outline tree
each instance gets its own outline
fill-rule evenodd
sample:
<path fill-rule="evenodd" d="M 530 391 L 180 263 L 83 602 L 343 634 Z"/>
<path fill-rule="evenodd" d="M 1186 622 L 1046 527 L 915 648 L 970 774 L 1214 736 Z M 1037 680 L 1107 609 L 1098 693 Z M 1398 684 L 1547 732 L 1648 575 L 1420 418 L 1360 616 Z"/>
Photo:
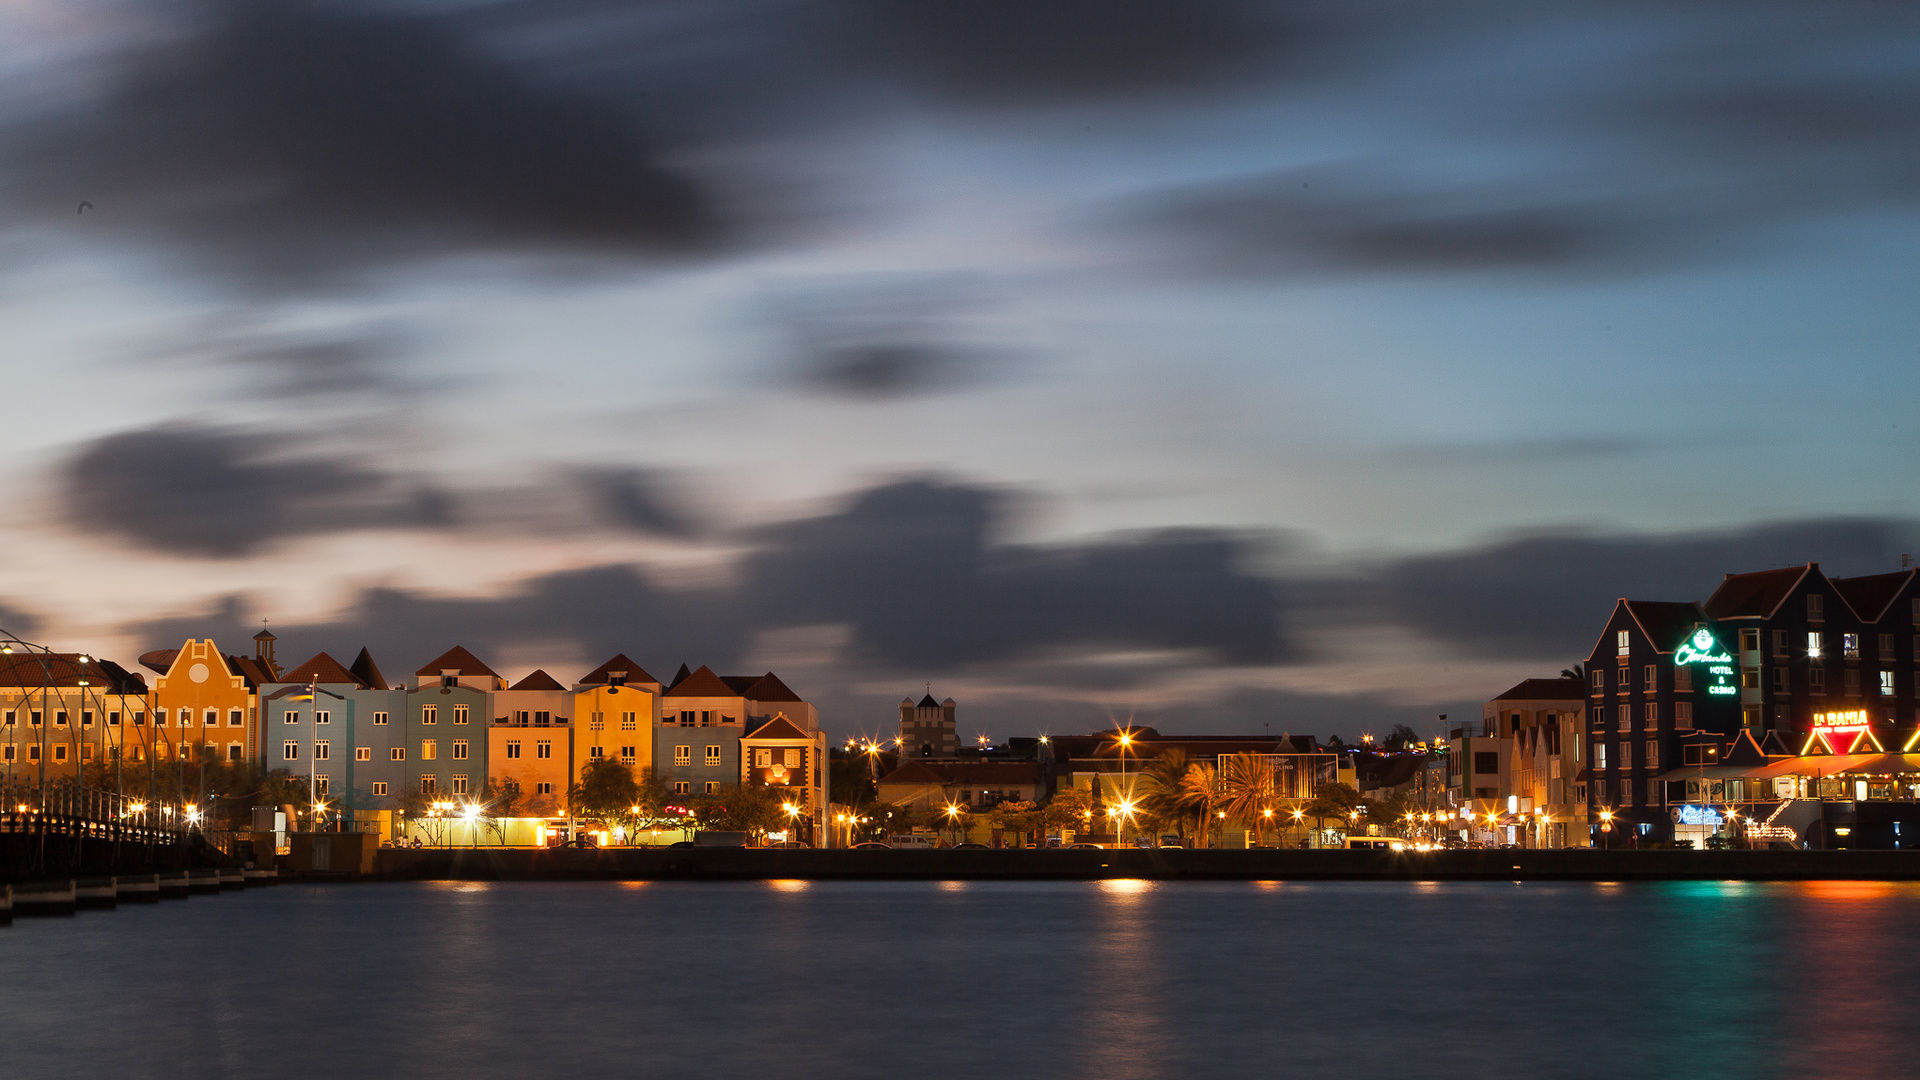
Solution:
<path fill-rule="evenodd" d="M 1042 809 L 1042 821 L 1050 829 L 1071 829 L 1082 832 L 1091 830 L 1091 820 L 1097 809 L 1097 801 L 1090 790 L 1078 788 L 1065 788 L 1053 793 Z"/>
<path fill-rule="evenodd" d="M 1350 785 L 1340 782 L 1327 781 L 1317 785 L 1314 790 L 1314 797 L 1304 810 L 1306 814 L 1315 818 L 1318 827 L 1324 831 L 1324 820 L 1331 817 L 1346 820 L 1363 804 L 1358 792 Z"/>
<path fill-rule="evenodd" d="M 686 801 L 696 828 L 711 831 L 745 831 L 757 842 L 762 841 L 767 832 L 786 827 L 793 818 L 784 808 L 791 804 L 787 794 L 780 788 L 757 785 L 745 785 L 710 795 L 700 795 Z"/>
<path fill-rule="evenodd" d="M 1577 663 L 1559 672 L 1562 678 L 1574 680 L 1584 684 L 1587 678 L 1584 664 Z"/>
<path fill-rule="evenodd" d="M 965 833 L 971 820 L 971 809 L 967 804 L 953 802 L 930 808 L 921 824 L 925 827 L 935 831 L 944 830 L 949 833 L 949 843 L 959 843 L 958 837 Z"/>
<path fill-rule="evenodd" d="M 1187 755 L 1181 750 L 1170 750 L 1159 755 L 1143 766 L 1136 788 L 1136 808 L 1158 828 L 1172 824 L 1181 835 L 1186 834 L 1187 809 L 1181 803 L 1181 782 L 1189 767 Z"/>
<path fill-rule="evenodd" d="M 994 805 L 988 812 L 989 827 L 1016 835 L 1015 846 L 1021 845 L 1026 837 L 1030 837 L 1038 821 L 1037 804 L 1031 801 L 1007 800 Z"/>
<path fill-rule="evenodd" d="M 1249 825 L 1255 830 L 1258 843 L 1264 844 L 1264 829 L 1270 822 L 1270 815 L 1276 796 L 1273 768 L 1263 756 L 1251 754 L 1227 755 L 1220 778 L 1221 804 L 1230 817 Z"/>
<path fill-rule="evenodd" d="M 618 759 L 607 757 L 591 758 L 581 771 L 580 781 L 569 789 L 569 801 L 575 816 L 604 824 L 630 815 L 640 791 L 630 769 Z"/>
<path fill-rule="evenodd" d="M 1395 724 L 1391 730 L 1384 743 L 1385 748 L 1392 750 L 1404 750 L 1421 741 L 1416 733 L 1409 726 L 1402 724 Z"/>
<path fill-rule="evenodd" d="M 1197 845 L 1203 848 L 1207 845 L 1208 830 L 1212 823 L 1216 806 L 1220 798 L 1217 773 L 1212 763 L 1192 763 L 1181 777 L 1177 800 L 1179 806 L 1198 816 Z"/>

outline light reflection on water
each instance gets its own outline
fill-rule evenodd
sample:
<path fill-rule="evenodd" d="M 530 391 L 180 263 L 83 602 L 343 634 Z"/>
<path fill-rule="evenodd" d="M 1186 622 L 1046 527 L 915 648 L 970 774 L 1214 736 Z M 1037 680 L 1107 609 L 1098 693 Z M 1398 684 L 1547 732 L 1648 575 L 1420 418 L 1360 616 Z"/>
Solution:
<path fill-rule="evenodd" d="M 0 1077 L 13 1080 L 92 1075 L 139 1077 L 378 1076 L 437 1077 L 1082 1077 L 1115 1078 L 1380 1075 L 1436 1077 L 1910 1076 L 1910 1031 L 1920 1019 L 1920 886 L 1860 882 L 1605 884 L 1505 883 L 882 883 L 785 881 L 761 883 L 456 883 L 279 888 L 0 928 L 0 975 L 10 1023 L 0 1042 Z"/>

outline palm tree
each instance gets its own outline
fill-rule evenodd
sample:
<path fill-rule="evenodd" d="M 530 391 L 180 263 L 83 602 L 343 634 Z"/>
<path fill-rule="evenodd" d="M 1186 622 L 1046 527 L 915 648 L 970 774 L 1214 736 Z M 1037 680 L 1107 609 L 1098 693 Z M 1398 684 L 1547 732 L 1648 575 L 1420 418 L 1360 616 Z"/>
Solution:
<path fill-rule="evenodd" d="M 1213 817 L 1215 804 L 1219 801 L 1218 779 L 1215 767 L 1207 763 L 1192 763 L 1181 777 L 1176 802 L 1179 807 L 1197 815 L 1199 822 L 1197 833 L 1197 844 L 1201 847 L 1207 846 L 1207 831 Z"/>
<path fill-rule="evenodd" d="M 1575 680 L 1584 683 L 1586 679 L 1584 664 L 1576 663 L 1570 667 L 1562 670 L 1560 674 L 1562 678 Z"/>
<path fill-rule="evenodd" d="M 1236 754 L 1226 757 L 1221 783 L 1223 807 L 1230 817 L 1253 825 L 1259 843 L 1264 844 L 1264 827 L 1276 795 L 1272 766 L 1260 755 Z"/>
<path fill-rule="evenodd" d="M 1137 794 L 1136 803 L 1142 814 L 1160 825 L 1173 824 L 1180 827 L 1183 809 L 1179 802 L 1182 779 L 1190 766 L 1185 751 L 1169 750 L 1156 757 L 1143 768 L 1135 789 Z"/>

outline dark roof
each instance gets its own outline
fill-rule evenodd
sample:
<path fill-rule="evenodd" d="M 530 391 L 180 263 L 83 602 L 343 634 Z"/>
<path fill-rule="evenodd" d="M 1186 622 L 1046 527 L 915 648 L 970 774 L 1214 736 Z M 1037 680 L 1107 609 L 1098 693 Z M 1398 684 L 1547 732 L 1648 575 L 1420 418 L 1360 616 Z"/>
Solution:
<path fill-rule="evenodd" d="M 1587 692 L 1585 684 L 1580 680 L 1564 678 L 1546 679 L 1530 679 L 1523 681 L 1492 700 L 1584 700 Z"/>
<path fill-rule="evenodd" d="M 800 729 L 791 721 L 783 716 L 779 716 L 747 735 L 744 739 L 794 739 L 805 740 L 811 738 L 808 734 Z"/>
<path fill-rule="evenodd" d="M 257 688 L 260 684 L 278 681 L 276 671 L 264 661 L 256 658 L 231 655 L 226 655 L 225 659 L 231 671 L 241 676 L 249 688 Z"/>
<path fill-rule="evenodd" d="M 348 670 L 356 675 L 367 688 L 377 690 L 387 690 L 391 689 L 373 659 L 368 648 L 363 646 Z"/>
<path fill-rule="evenodd" d="M 1770 617 L 1792 590 L 1810 572 L 1817 571 L 1817 564 L 1809 563 L 1804 566 L 1726 575 L 1721 584 L 1703 605 L 1706 613 L 1716 619 L 1757 616 Z"/>
<path fill-rule="evenodd" d="M 521 680 L 509 687 L 511 691 L 563 691 L 568 689 L 541 669 L 536 669 Z"/>
<path fill-rule="evenodd" d="M 159 674 L 164 675 L 169 671 L 180 650 L 176 648 L 153 650 L 143 654 L 138 658 L 138 662 Z"/>
<path fill-rule="evenodd" d="M 1830 578 L 1830 582 L 1860 619 L 1867 622 L 1877 622 L 1886 612 L 1888 607 L 1920 571 L 1906 570 L 1890 573 L 1849 578 Z"/>
<path fill-rule="evenodd" d="M 917 705 L 918 708 L 939 708 L 940 704 L 928 693 Z"/>
<path fill-rule="evenodd" d="M 457 669 L 459 675 L 466 676 L 482 675 L 499 678 L 498 674 L 463 647 L 455 646 L 417 671 L 416 676 L 439 676 L 443 671 Z"/>
<path fill-rule="evenodd" d="M 626 672 L 625 679 L 627 684 L 634 685 L 659 682 L 628 656 L 621 652 L 576 681 L 582 685 L 608 685 L 612 672 Z"/>
<path fill-rule="evenodd" d="M 326 653 L 322 652 L 297 667 L 285 672 L 275 681 L 292 684 L 315 682 L 322 684 L 347 684 L 359 687 L 365 687 L 360 679 Z"/>
<path fill-rule="evenodd" d="M 274 641 L 278 639 L 263 627 L 263 630 L 253 636 L 253 640 L 260 641 Z"/>
<path fill-rule="evenodd" d="M 789 688 L 773 673 L 769 671 L 752 682 L 743 692 L 743 696 L 750 700 L 762 702 L 803 702 L 801 698 Z"/>
<path fill-rule="evenodd" d="M 97 687 L 101 693 L 120 694 L 146 692 L 145 679 L 113 662 L 90 656 L 86 666 L 79 663 L 80 653 L 31 653 L 18 651 L 12 654 L 0 654 L 0 686 L 17 687 L 78 687 L 83 676 L 91 687 Z"/>
<path fill-rule="evenodd" d="M 674 686 L 665 692 L 665 696 L 692 697 L 734 697 L 741 696 L 704 665 L 682 679 L 677 680 Z"/>
<path fill-rule="evenodd" d="M 746 691 L 758 681 L 759 676 L 719 676 L 721 680 L 738 695 L 745 696 Z"/>
<path fill-rule="evenodd" d="M 1622 602 L 1659 653 L 1673 652 L 1693 627 L 1704 620 L 1700 606 L 1691 602 L 1672 602 L 1626 600 Z"/>
<path fill-rule="evenodd" d="M 934 784 L 1009 785 L 1038 784 L 1042 777 L 1042 768 L 1038 762 L 965 762 L 947 761 L 933 762 L 911 761 L 879 779 L 878 784 Z"/>
<path fill-rule="evenodd" d="M 682 663 L 671 682 L 665 687 L 669 690 L 683 682 L 691 675 L 691 672 L 685 663 Z"/>

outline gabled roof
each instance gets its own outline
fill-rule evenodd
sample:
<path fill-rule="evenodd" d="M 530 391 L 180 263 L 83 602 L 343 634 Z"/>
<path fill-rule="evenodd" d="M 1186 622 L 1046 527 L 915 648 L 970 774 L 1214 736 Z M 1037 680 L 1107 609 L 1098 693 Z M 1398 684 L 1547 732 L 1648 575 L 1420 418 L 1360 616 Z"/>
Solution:
<path fill-rule="evenodd" d="M 665 696 L 686 697 L 736 697 L 740 695 L 704 665 L 682 679 L 677 680 L 673 687 L 665 691 Z"/>
<path fill-rule="evenodd" d="M 368 648 L 364 646 L 348 669 L 368 688 L 376 690 L 387 690 L 391 689 L 375 663 Z"/>
<path fill-rule="evenodd" d="M 789 688 L 773 672 L 767 672 L 756 680 L 743 692 L 743 696 L 750 700 L 762 702 L 803 702 L 801 698 Z"/>
<path fill-rule="evenodd" d="M 1718 764 L 1740 766 L 1751 766 L 1768 764 L 1768 756 L 1763 748 L 1755 739 L 1750 729 L 1743 729 L 1727 746 L 1721 755 Z"/>
<path fill-rule="evenodd" d="M 720 676 L 721 680 L 736 694 L 745 697 L 747 692 L 758 680 L 759 676 Z"/>
<path fill-rule="evenodd" d="M 667 689 L 671 689 L 683 682 L 692 674 L 684 662 L 679 668 L 671 682 L 668 684 Z"/>
<path fill-rule="evenodd" d="M 1581 680 L 1562 678 L 1550 679 L 1527 679 L 1492 700 L 1498 701 L 1511 700 L 1584 700 L 1587 694 L 1587 688 Z"/>
<path fill-rule="evenodd" d="M 0 656 L 0 686 L 19 688 L 60 687 L 78 687 L 83 677 L 90 686 L 105 694 L 140 693 L 146 690 L 144 679 L 113 662 L 90 656 L 87 665 L 79 664 L 80 653 L 16 653 Z"/>
<path fill-rule="evenodd" d="M 941 704 L 931 697 L 930 692 L 918 703 L 917 708 L 939 708 Z"/>
<path fill-rule="evenodd" d="M 1624 604 L 1643 632 L 1658 652 L 1667 653 L 1674 651 L 1694 626 L 1705 620 L 1700 606 L 1692 602 L 1671 602 L 1624 600 Z"/>
<path fill-rule="evenodd" d="M 521 680 L 508 688 L 514 691 L 563 691 L 568 689 L 561 684 L 542 669 L 536 669 Z"/>
<path fill-rule="evenodd" d="M 778 716 L 743 738 L 747 740 L 810 740 L 811 736 L 797 727 L 794 723 L 783 716 Z"/>
<path fill-rule="evenodd" d="M 1809 563 L 1804 566 L 1726 575 L 1721 584 L 1703 605 L 1705 612 L 1714 619 L 1745 617 L 1771 617 L 1801 580 L 1811 572 L 1817 572 L 1817 564 Z"/>
<path fill-rule="evenodd" d="M 626 672 L 625 680 L 628 685 L 635 685 L 649 683 L 659 683 L 656 679 L 623 653 L 619 653 L 592 671 L 582 676 L 577 683 L 584 685 L 604 685 L 608 683 L 612 672 Z"/>
<path fill-rule="evenodd" d="M 260 659 L 227 654 L 224 658 L 231 672 L 240 675 L 249 688 L 256 688 L 263 683 L 278 681 L 276 672 Z"/>
<path fill-rule="evenodd" d="M 417 671 L 415 676 L 439 676 L 445 671 L 457 669 L 459 676 L 488 676 L 499 679 L 499 675 L 462 646 L 455 646 Z"/>
<path fill-rule="evenodd" d="M 947 777 L 942 773 L 932 768 L 930 764 L 917 761 L 909 761 L 878 779 L 877 785 L 895 785 L 906 784 L 939 786 L 948 783 Z"/>
<path fill-rule="evenodd" d="M 1888 607 L 1913 580 L 1918 571 L 1912 569 L 1890 573 L 1849 578 L 1829 578 L 1830 582 L 1859 618 L 1866 622 L 1877 622 L 1887 611 Z"/>
<path fill-rule="evenodd" d="M 298 683 L 343 684 L 364 687 L 360 679 L 325 652 L 321 652 L 301 665 L 283 673 L 276 681 L 286 683 Z"/>

